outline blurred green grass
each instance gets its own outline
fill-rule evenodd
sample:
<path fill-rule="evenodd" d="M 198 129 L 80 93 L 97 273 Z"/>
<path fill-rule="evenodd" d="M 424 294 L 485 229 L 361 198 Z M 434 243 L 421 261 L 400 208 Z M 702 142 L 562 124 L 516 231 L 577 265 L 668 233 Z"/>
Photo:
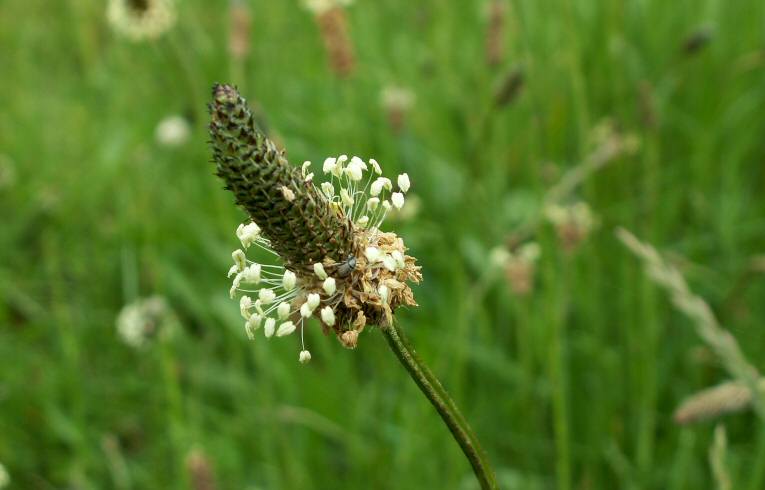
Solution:
<path fill-rule="evenodd" d="M 6 1 L 0 4 L 0 156 L 16 177 L 0 191 L 0 460 L 8 469 L 15 488 L 189 488 L 186 458 L 195 447 L 208 457 L 221 488 L 475 488 L 470 471 L 449 434 L 373 330 L 362 335 L 358 350 L 349 352 L 314 328 L 306 333 L 314 361 L 301 367 L 292 341 L 247 341 L 225 275 L 241 215 L 212 173 L 205 126 L 208 89 L 216 81 L 235 83 L 261 111 L 294 163 L 345 153 L 377 158 L 389 174 L 407 171 L 422 202 L 418 216 L 395 225 L 423 266 L 425 281 L 416 291 L 420 307 L 398 315 L 411 337 L 471 421 L 507 488 L 713 488 L 706 457 L 713 426 L 676 427 L 671 412 L 684 396 L 728 377 L 704 349 L 690 325 L 642 275 L 637 262 L 614 239 L 612 229 L 621 225 L 680 257 L 692 286 L 708 301 L 757 367 L 765 362 L 765 284 L 760 275 L 746 276 L 750 261 L 765 246 L 765 115 L 765 4 L 756 1 L 510 2 L 505 64 L 492 69 L 484 63 L 485 2 L 358 2 L 347 10 L 358 65 L 354 75 L 342 81 L 329 72 L 316 23 L 297 2 L 248 1 L 253 17 L 250 54 L 239 76 L 228 55 L 229 6 L 226 2 L 181 1 L 177 25 L 157 42 L 131 43 L 112 33 L 101 2 Z M 599 216 L 600 228 L 572 255 L 561 250 L 549 225 L 537 224 L 533 230 L 543 247 L 534 294 L 524 298 L 513 296 L 499 274 L 490 282 L 490 250 L 535 216 L 549 183 L 550 163 L 562 172 L 586 160 L 592 130 L 606 117 L 641 139 L 640 149 L 593 175 L 577 193 Z M 139 351 L 120 342 L 113 322 L 123 305 L 152 294 L 165 295 L 179 319 L 177 334 Z M 727 462 L 736 488 L 762 488 L 765 433 L 751 413 L 725 419 L 729 437 Z M 379 102 L 381 89 L 392 84 L 410 88 L 417 98 L 401 134 L 391 130 Z M 153 136 L 159 120 L 180 113 L 192 123 L 191 141 L 177 148 L 161 147 Z M 504 73 L 522 66 L 526 84 L 511 105 L 495 109 L 491 98 Z M 689 37 L 706 28 L 712 33 L 709 43 L 691 55 L 682 50 Z"/>

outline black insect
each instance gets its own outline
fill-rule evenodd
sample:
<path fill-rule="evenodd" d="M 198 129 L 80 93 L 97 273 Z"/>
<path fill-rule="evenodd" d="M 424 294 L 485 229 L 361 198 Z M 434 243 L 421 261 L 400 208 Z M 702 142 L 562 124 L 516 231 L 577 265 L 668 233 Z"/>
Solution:
<path fill-rule="evenodd" d="M 337 264 L 336 267 L 336 275 L 341 278 L 347 277 L 349 275 L 355 270 L 357 261 L 355 255 L 350 254 L 345 261 Z"/>

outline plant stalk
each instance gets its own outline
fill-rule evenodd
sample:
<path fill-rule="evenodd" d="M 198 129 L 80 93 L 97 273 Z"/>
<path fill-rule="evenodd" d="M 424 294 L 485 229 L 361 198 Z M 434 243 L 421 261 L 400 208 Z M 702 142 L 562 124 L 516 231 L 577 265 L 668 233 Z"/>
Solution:
<path fill-rule="evenodd" d="M 419 357 L 398 325 L 394 322 L 391 326 L 380 329 L 385 337 L 390 347 L 422 392 L 429 400 L 447 426 L 469 461 L 478 480 L 483 490 L 494 490 L 499 489 L 494 472 L 475 434 L 449 395 L 435 376 Z"/>

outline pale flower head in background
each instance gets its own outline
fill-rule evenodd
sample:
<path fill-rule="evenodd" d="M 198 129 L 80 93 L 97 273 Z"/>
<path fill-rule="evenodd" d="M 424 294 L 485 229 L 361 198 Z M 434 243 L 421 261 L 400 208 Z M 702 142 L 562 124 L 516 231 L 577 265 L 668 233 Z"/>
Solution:
<path fill-rule="evenodd" d="M 107 11 L 107 18 L 110 24 L 117 33 L 133 41 L 153 40 L 158 38 L 172 27 L 176 21 L 175 0 L 109 0 Z"/>
<path fill-rule="evenodd" d="M 407 115 L 417 100 L 414 92 L 407 88 L 393 85 L 389 85 L 382 89 L 380 95 L 380 101 L 386 115 L 389 125 L 394 132 L 399 132 L 404 126 Z"/>
<path fill-rule="evenodd" d="M 5 488 L 9 485 L 11 481 L 10 476 L 5 467 L 1 462 L 0 464 L 0 489 Z"/>
<path fill-rule="evenodd" d="M 14 161 L 8 156 L 0 153 L 0 190 L 11 187 L 16 184 L 17 175 Z"/>
<path fill-rule="evenodd" d="M 334 74 L 341 78 L 349 77 L 354 71 L 356 62 L 354 45 L 350 35 L 348 23 L 345 13 L 345 8 L 351 4 L 352 0 L 303 0 L 302 5 L 312 13 L 319 28 L 330 68 Z"/>
<path fill-rule="evenodd" d="M 155 130 L 155 140 L 161 145 L 167 147 L 174 147 L 181 146 L 189 140 L 191 133 L 191 129 L 187 120 L 183 117 L 179 115 L 173 115 L 165 118 L 160 121 Z"/>
<path fill-rule="evenodd" d="M 538 243 L 534 242 L 528 242 L 518 246 L 515 250 L 511 251 L 502 246 L 495 247 L 490 254 L 490 264 L 494 267 L 503 271 L 509 287 L 512 292 L 519 296 L 525 296 L 532 292 L 534 287 L 534 279 L 536 268 L 536 263 L 541 255 L 541 249 Z"/>
<path fill-rule="evenodd" d="M 350 6 L 353 2 L 353 0 L 303 0 L 302 3 L 305 8 L 316 15 L 322 14 L 332 9 Z"/>
<path fill-rule="evenodd" d="M 232 58 L 240 61 L 246 58 L 250 51 L 252 19 L 248 3 L 242 0 L 232 0 L 230 14 L 229 47 L 229 52 Z"/>
<path fill-rule="evenodd" d="M 171 311 L 165 299 L 160 296 L 153 296 L 138 300 L 123 307 L 116 320 L 116 327 L 118 335 L 128 345 L 135 348 L 144 348 L 150 340 L 162 334 L 162 330 L 166 330 L 170 328 Z"/>
<path fill-rule="evenodd" d="M 559 240 L 566 251 L 570 252 L 575 250 L 590 234 L 597 226 L 598 222 L 588 203 L 581 201 L 568 205 L 549 204 L 543 211 L 548 221 L 555 227 Z"/>

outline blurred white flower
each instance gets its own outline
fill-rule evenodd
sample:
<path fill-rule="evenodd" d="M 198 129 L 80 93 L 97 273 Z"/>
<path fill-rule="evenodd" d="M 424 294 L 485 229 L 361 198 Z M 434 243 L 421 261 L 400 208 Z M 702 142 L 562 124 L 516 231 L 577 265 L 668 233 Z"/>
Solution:
<path fill-rule="evenodd" d="M 509 259 L 511 258 L 511 255 L 507 248 L 503 246 L 495 246 L 490 252 L 489 257 L 489 261 L 492 266 L 499 268 L 504 267 Z"/>
<path fill-rule="evenodd" d="M 388 86 L 383 89 L 381 93 L 381 104 L 386 115 L 390 127 L 397 133 L 403 129 L 406 117 L 414 104 L 416 99 L 415 94 L 410 90 L 405 88 L 393 86 Z"/>
<path fill-rule="evenodd" d="M 532 292 L 534 287 L 534 281 L 536 270 L 536 263 L 541 255 L 541 249 L 538 243 L 534 242 L 528 242 L 519 246 L 512 251 L 503 246 L 498 246 L 492 249 L 490 253 L 490 262 L 493 268 L 499 271 L 503 271 L 509 286 L 512 292 L 519 296 L 525 296 Z"/>
<path fill-rule="evenodd" d="M 572 251 L 582 242 L 583 242 L 598 225 L 598 220 L 592 210 L 586 202 L 579 201 L 573 204 L 564 206 L 556 204 L 550 204 L 544 209 L 544 213 L 547 219 L 555 228 L 559 239 L 565 250 Z"/>
<path fill-rule="evenodd" d="M 352 4 L 354 0 L 303 0 L 303 4 L 306 9 L 317 15 L 321 14 L 337 7 L 345 7 Z"/>
<path fill-rule="evenodd" d="M 0 489 L 4 488 L 9 485 L 11 480 L 9 475 L 6 469 L 2 463 L 0 463 Z"/>
<path fill-rule="evenodd" d="M 159 296 L 153 296 L 148 298 L 138 300 L 123 307 L 116 320 L 116 326 L 118 334 L 127 345 L 136 348 L 143 348 L 150 339 L 156 337 L 168 322 L 171 313 L 164 298 Z"/>
<path fill-rule="evenodd" d="M 11 187 L 16 183 L 16 169 L 14 163 L 11 158 L 4 154 L 0 154 L 0 189 Z"/>
<path fill-rule="evenodd" d="M 139 41 L 158 38 L 175 24 L 176 18 L 175 4 L 174 0 L 109 0 L 107 11 L 107 19 L 116 32 L 133 41 Z"/>
<path fill-rule="evenodd" d="M 415 94 L 410 90 L 406 88 L 395 86 L 386 86 L 381 93 L 381 102 L 384 108 L 390 111 L 391 110 L 406 112 L 412 107 L 416 99 Z"/>
<path fill-rule="evenodd" d="M 155 139 L 160 145 L 168 147 L 175 147 L 180 146 L 188 141 L 191 133 L 190 125 L 184 117 L 177 115 L 167 117 L 160 121 L 155 131 Z"/>

